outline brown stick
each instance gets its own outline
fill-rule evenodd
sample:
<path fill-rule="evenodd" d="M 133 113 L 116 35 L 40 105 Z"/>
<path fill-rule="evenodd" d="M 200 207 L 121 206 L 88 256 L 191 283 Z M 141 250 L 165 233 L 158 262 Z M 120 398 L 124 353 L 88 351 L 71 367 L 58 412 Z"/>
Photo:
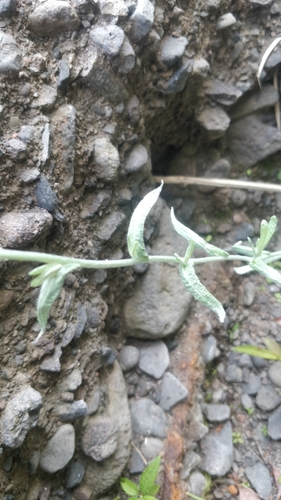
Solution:
<path fill-rule="evenodd" d="M 279 184 L 267 183 L 259 182 L 243 181 L 230 179 L 212 178 L 197 177 L 177 176 L 153 176 L 157 183 L 158 182 L 164 181 L 164 183 L 169 184 L 193 185 L 213 186 L 218 188 L 221 187 L 226 187 L 235 189 L 239 188 L 241 189 L 258 190 L 272 192 L 281 192 L 281 185 Z"/>

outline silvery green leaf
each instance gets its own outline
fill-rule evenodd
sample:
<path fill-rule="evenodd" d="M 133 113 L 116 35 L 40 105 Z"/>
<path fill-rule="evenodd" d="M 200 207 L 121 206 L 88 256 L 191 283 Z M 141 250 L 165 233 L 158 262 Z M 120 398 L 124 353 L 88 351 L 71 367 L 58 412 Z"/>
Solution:
<path fill-rule="evenodd" d="M 189 241 L 194 243 L 195 246 L 200 248 L 210 255 L 215 256 L 224 257 L 228 257 L 229 254 L 225 251 L 215 246 L 208 243 L 202 238 L 193 231 L 184 225 L 176 219 L 173 208 L 171 208 L 171 218 L 172 224 L 176 232 L 182 236 Z"/>
<path fill-rule="evenodd" d="M 245 266 L 235 267 L 234 266 L 234 270 L 237 274 L 242 275 L 243 275 L 249 272 L 251 272 L 254 270 L 248 265 L 243 265 Z"/>
<path fill-rule="evenodd" d="M 190 261 L 185 265 L 179 265 L 179 272 L 181 279 L 183 283 L 187 289 L 194 297 L 196 299 L 201 302 L 209 308 L 216 313 L 220 321 L 223 322 L 225 318 L 225 312 L 221 304 L 205 287 L 199 280 L 194 270 L 194 264 Z"/>
<path fill-rule="evenodd" d="M 243 246 L 241 241 L 233 245 L 233 250 L 242 255 L 248 256 L 251 257 L 253 256 L 253 249 L 249 246 Z"/>
<path fill-rule="evenodd" d="M 260 238 L 257 240 L 256 245 L 256 252 L 257 256 L 261 255 L 262 252 L 269 242 L 276 230 L 278 221 L 276 216 L 272 216 L 269 222 L 262 220 L 260 227 Z"/>
<path fill-rule="evenodd" d="M 29 272 L 30 277 L 31 276 L 36 276 L 36 278 L 34 278 L 30 284 L 30 286 L 35 287 L 41 286 L 44 281 L 50 274 L 55 273 L 63 266 L 60 264 L 46 264 L 36 268 Z"/>
<path fill-rule="evenodd" d="M 36 342 L 45 332 L 50 309 L 52 305 L 58 296 L 63 285 L 65 277 L 68 273 L 80 267 L 78 264 L 69 264 L 65 265 L 60 265 L 59 269 L 53 271 L 46 276 L 42 284 L 39 295 L 37 305 L 37 319 L 40 326 L 40 332 L 35 341 Z M 45 266 L 39 266 L 42 268 Z"/>
<path fill-rule="evenodd" d="M 160 186 L 147 194 L 136 207 L 131 218 L 128 230 L 127 240 L 128 250 L 131 257 L 140 261 L 148 261 L 148 256 L 145 247 L 143 235 L 145 221 L 148 214 L 156 202 L 160 194 L 163 184 L 163 180 Z"/>
<path fill-rule="evenodd" d="M 279 272 L 275 269 L 268 265 L 260 258 L 255 259 L 249 263 L 250 266 L 253 270 L 258 272 L 275 283 L 279 285 L 281 285 L 281 276 Z"/>

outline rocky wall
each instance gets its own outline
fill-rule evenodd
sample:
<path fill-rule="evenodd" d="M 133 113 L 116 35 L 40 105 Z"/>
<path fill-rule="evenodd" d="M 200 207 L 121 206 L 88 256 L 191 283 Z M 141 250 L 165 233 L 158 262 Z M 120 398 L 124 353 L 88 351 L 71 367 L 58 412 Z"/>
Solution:
<path fill-rule="evenodd" d="M 281 5 L 280 0 L 189 0 L 83 0 L 63 1 L 0 0 L 0 211 L 0 244 L 6 248 L 22 248 L 87 258 L 121 258 L 126 255 L 126 228 L 134 206 L 154 184 L 152 173 L 226 176 L 252 165 L 281 149 L 281 132 L 275 127 L 274 108 L 280 93 L 272 87 L 273 72 L 281 62 L 281 48 L 269 57 L 263 76 L 263 91 L 257 90 L 256 75 L 261 54 L 279 32 Z M 146 265 L 120 271 L 87 271 L 69 275 L 58 300 L 51 311 L 47 332 L 36 345 L 31 343 L 39 331 L 36 315 L 37 289 L 30 289 L 28 274 L 33 265 L 2 262 L 0 283 L 1 389 L 1 494 L 4 499 L 93 499 L 107 491 L 119 477 L 129 458 L 131 425 L 125 382 L 116 357 L 126 336 L 158 340 L 179 330 L 187 315 L 190 299 L 188 294 L 178 297 L 179 279 L 167 265 L 147 270 Z M 162 201 L 149 218 L 144 237 L 152 252 L 173 252 L 165 205 Z M 177 214 L 183 221 L 189 221 L 195 206 L 187 191 L 173 189 L 165 196 L 176 201 L 181 196 Z M 166 300 L 159 299 L 164 291 Z"/>

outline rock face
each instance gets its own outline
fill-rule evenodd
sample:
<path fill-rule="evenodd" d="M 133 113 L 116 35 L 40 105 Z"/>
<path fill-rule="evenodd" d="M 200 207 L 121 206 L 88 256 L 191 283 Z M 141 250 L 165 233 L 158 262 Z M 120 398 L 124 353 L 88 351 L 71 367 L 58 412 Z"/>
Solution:
<path fill-rule="evenodd" d="M 127 335 L 141 338 L 154 339 L 162 338 L 175 332 L 182 324 L 187 314 L 191 297 L 188 292 L 184 290 L 176 268 L 162 264 L 157 264 L 150 267 L 143 277 L 140 278 L 133 295 L 127 302 L 125 306 L 124 312 L 127 329 Z M 186 247 L 185 240 L 173 232 L 170 220 L 170 214 L 168 209 L 164 207 L 159 224 L 159 239 L 154 244 L 152 248 L 152 254 L 161 254 L 172 255 L 175 250 L 180 254 L 184 254 Z"/>
<path fill-rule="evenodd" d="M 40 408 L 42 405 L 42 399 L 41 394 L 30 386 L 27 386 L 14 396 L 11 398 L 6 407 L 2 418 L 1 439 L 2 444 L 10 448 L 17 448 L 21 446 L 29 430 L 36 426 Z"/>
<path fill-rule="evenodd" d="M 43 37 L 58 34 L 64 31 L 74 31 L 79 27 L 80 21 L 75 11 L 68 2 L 60 0 L 48 0 L 44 3 L 37 6 L 29 16 L 29 26 L 30 30 L 39 36 Z"/>

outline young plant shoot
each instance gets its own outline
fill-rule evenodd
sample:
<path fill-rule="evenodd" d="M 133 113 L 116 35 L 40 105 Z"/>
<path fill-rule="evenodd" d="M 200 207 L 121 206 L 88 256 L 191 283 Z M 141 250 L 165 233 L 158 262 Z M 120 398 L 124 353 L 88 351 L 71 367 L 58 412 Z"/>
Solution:
<path fill-rule="evenodd" d="M 234 254 L 230 255 L 225 251 L 207 242 L 193 231 L 185 226 L 176 219 L 173 208 L 171 210 L 171 222 L 175 231 L 188 241 L 188 245 L 185 255 L 181 257 L 177 254 L 170 256 L 150 256 L 147 252 L 144 241 L 144 225 L 147 216 L 159 197 L 163 185 L 163 181 L 160 186 L 147 194 L 137 206 L 131 218 L 128 230 L 127 239 L 128 251 L 131 258 L 119 260 L 107 260 L 103 261 L 82 259 L 36 252 L 20 251 L 0 248 L 0 260 L 9 260 L 39 262 L 43 264 L 31 271 L 29 275 L 35 278 L 31 282 L 32 287 L 41 287 L 37 304 L 37 317 L 40 328 L 40 332 L 35 341 L 39 339 L 46 329 L 50 309 L 60 292 L 67 274 L 81 268 L 104 269 L 131 266 L 141 262 L 154 263 L 171 263 L 178 265 L 179 273 L 184 286 L 194 297 L 212 310 L 222 323 L 225 318 L 225 312 L 222 305 L 205 287 L 200 281 L 195 271 L 195 265 L 239 259 L 247 264 L 234 269 L 239 275 L 254 271 L 258 272 L 281 286 L 281 274 L 268 264 L 281 259 L 281 251 L 271 253 L 265 250 L 277 227 L 277 218 L 273 215 L 269 222 L 261 221 L 260 237 L 255 246 L 249 238 L 249 246 L 244 246 L 239 242 L 233 246 Z M 195 246 L 206 252 L 207 256 L 202 258 L 192 258 Z M 280 359 L 280 352 L 278 357 L 269 359 Z"/>

